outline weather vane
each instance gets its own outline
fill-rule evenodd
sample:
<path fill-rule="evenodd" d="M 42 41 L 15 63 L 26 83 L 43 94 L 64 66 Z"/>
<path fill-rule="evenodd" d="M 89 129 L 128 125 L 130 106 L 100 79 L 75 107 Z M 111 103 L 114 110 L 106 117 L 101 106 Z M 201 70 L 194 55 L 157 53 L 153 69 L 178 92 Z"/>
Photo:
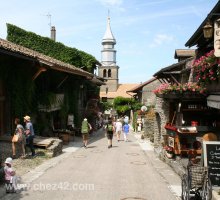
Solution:
<path fill-rule="evenodd" d="M 51 28 L 51 14 L 49 13 L 45 16 L 47 16 L 49 20 L 49 24 L 48 24 Z"/>
<path fill-rule="evenodd" d="M 108 8 L 108 18 L 110 18 L 110 10 Z"/>

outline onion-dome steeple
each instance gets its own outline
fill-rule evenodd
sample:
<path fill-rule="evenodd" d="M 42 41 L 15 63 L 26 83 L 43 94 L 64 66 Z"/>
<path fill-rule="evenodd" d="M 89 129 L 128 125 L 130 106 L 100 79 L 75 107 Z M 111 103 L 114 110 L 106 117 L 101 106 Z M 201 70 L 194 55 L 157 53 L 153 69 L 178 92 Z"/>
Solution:
<path fill-rule="evenodd" d="M 116 44 L 116 41 L 111 30 L 110 23 L 110 17 L 108 17 L 107 26 L 105 34 L 102 40 L 102 44 L 106 42 L 110 42 L 114 44 Z"/>

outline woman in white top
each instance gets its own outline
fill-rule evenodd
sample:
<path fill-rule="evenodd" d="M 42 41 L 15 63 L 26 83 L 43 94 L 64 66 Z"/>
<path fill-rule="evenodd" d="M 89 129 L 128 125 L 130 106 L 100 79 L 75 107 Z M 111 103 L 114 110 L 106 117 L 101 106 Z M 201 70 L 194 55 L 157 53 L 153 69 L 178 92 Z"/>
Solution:
<path fill-rule="evenodd" d="M 115 132 L 117 137 L 118 143 L 120 141 L 120 137 L 122 130 L 122 124 L 120 120 L 121 119 L 117 119 L 117 122 L 115 124 Z"/>

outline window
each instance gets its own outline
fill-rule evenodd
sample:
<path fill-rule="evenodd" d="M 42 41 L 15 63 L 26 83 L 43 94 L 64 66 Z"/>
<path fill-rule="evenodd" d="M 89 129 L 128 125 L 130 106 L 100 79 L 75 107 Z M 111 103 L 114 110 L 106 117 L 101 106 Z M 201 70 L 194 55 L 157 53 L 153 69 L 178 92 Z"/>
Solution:
<path fill-rule="evenodd" d="M 108 72 L 108 77 L 111 77 L 111 69 L 109 69 Z"/>
<path fill-rule="evenodd" d="M 103 77 L 106 77 L 106 69 L 104 69 L 103 72 Z"/>

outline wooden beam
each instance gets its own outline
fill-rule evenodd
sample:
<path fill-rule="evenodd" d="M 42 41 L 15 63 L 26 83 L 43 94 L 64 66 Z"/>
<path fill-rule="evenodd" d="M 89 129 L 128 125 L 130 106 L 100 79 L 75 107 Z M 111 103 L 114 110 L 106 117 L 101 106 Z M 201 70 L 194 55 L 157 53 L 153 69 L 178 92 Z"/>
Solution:
<path fill-rule="evenodd" d="M 47 71 L 47 69 L 43 67 L 40 67 L 37 72 L 36 72 L 32 78 L 33 81 L 43 72 Z"/>

